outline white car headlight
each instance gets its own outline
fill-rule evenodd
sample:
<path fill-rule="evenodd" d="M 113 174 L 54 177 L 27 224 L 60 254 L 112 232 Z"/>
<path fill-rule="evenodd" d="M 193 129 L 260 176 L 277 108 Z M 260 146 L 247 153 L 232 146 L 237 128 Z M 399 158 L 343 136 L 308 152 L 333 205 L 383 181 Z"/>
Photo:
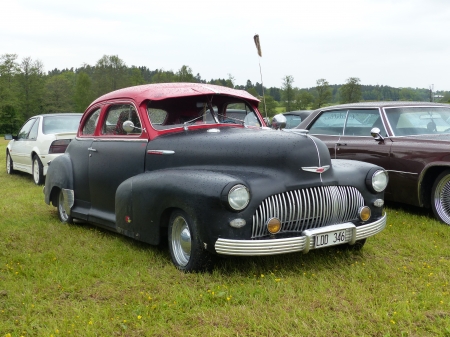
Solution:
<path fill-rule="evenodd" d="M 228 202 L 231 208 L 235 210 L 241 210 L 245 208 L 248 204 L 250 200 L 250 193 L 247 187 L 243 185 L 239 184 L 234 186 L 230 189 L 230 190 L 228 194 Z"/>
<path fill-rule="evenodd" d="M 388 176 L 388 172 L 384 170 L 376 170 L 372 176 L 372 187 L 376 192 L 380 192 L 384 191 L 387 186 L 389 180 Z"/>

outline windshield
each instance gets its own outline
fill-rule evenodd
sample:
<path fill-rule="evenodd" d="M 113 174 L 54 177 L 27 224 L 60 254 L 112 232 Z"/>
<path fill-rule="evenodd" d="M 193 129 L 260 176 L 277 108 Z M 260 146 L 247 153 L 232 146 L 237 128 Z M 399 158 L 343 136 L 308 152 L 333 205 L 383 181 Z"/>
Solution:
<path fill-rule="evenodd" d="M 77 132 L 80 121 L 82 114 L 78 115 L 71 115 L 63 116 L 65 115 L 51 116 L 45 116 L 43 120 L 43 134 L 51 134 L 69 132 Z"/>
<path fill-rule="evenodd" d="M 450 133 L 450 108 L 442 107 L 404 107 L 402 108 L 392 108 L 386 109 L 386 114 L 395 136 L 421 135 L 426 134 L 437 134 Z"/>
<path fill-rule="evenodd" d="M 147 107 L 147 112 L 152 126 L 157 130 L 163 130 L 191 125 L 208 124 L 235 124 L 253 127 L 260 127 L 261 123 L 256 112 L 252 108 L 249 104 L 241 100 L 227 96 L 214 97 L 210 96 L 194 96 L 192 97 L 180 97 L 148 102 Z"/>

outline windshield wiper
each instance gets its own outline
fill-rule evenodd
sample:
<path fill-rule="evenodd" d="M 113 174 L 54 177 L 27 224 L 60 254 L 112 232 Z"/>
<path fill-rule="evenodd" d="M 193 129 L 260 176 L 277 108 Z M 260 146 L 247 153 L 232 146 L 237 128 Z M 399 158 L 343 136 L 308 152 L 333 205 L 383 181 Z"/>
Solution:
<path fill-rule="evenodd" d="M 228 116 L 222 115 L 223 114 L 218 114 L 218 116 L 228 119 L 236 121 L 240 123 L 242 123 L 243 126 L 245 122 L 245 121 L 240 119 Z M 221 122 L 224 123 L 224 121 Z"/>

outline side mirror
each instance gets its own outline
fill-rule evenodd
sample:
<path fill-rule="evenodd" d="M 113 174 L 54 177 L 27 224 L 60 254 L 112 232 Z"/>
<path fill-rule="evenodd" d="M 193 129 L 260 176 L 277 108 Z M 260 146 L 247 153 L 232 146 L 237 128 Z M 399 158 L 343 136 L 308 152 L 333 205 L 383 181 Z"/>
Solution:
<path fill-rule="evenodd" d="M 379 128 L 375 127 L 371 129 L 371 136 L 377 141 L 382 141 L 385 139 L 381 136 L 381 132 Z"/>
<path fill-rule="evenodd" d="M 281 114 L 277 114 L 272 118 L 271 127 L 276 130 L 279 129 L 281 130 L 282 129 L 286 127 L 287 120 L 285 116 Z"/>
<path fill-rule="evenodd" d="M 123 123 L 122 127 L 124 131 L 128 133 L 132 132 L 136 129 L 142 130 L 139 128 L 135 127 L 133 122 L 129 120 L 128 120 L 124 122 Z"/>
<path fill-rule="evenodd" d="M 12 140 L 13 138 L 14 137 L 10 134 L 5 134 L 4 137 L 5 140 Z"/>

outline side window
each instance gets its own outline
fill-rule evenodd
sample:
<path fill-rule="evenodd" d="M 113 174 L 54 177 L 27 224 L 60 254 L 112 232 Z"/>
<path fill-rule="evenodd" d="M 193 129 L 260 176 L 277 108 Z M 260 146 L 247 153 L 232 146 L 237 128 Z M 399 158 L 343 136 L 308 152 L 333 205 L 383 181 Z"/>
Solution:
<path fill-rule="evenodd" d="M 18 139 L 27 139 L 33 125 L 36 119 L 34 118 L 29 120 L 23 125 L 18 134 Z"/>
<path fill-rule="evenodd" d="M 384 129 L 378 109 L 365 109 L 361 110 L 349 110 L 348 113 L 347 121 L 344 132 L 344 135 L 351 136 L 371 136 L 370 132 L 373 127 L 377 127 L 381 130 Z"/>
<path fill-rule="evenodd" d="M 335 111 L 328 111 L 324 112 L 314 121 L 313 125 L 309 129 L 311 134 L 336 135 L 342 135 L 345 123 L 347 112 L 347 110 L 339 110 Z"/>
<path fill-rule="evenodd" d="M 85 123 L 82 129 L 82 134 L 85 135 L 93 135 L 95 131 L 95 129 L 97 125 L 100 113 L 100 108 L 99 108 L 93 112 L 88 118 Z"/>
<path fill-rule="evenodd" d="M 153 127 L 157 130 L 164 129 L 163 125 L 164 125 L 168 124 L 166 123 L 168 119 L 168 113 L 167 111 L 162 109 L 156 108 L 147 107 L 147 111 L 149 119 Z"/>
<path fill-rule="evenodd" d="M 243 124 L 249 126 L 260 127 L 261 125 L 254 111 L 245 103 L 240 102 L 238 103 L 234 103 L 226 105 L 223 115 L 219 115 L 219 120 L 223 123 L 232 123 Z"/>
<path fill-rule="evenodd" d="M 102 126 L 102 135 L 140 135 L 141 131 L 141 123 L 138 115 L 136 110 L 132 104 L 123 104 L 119 105 L 114 105 L 110 107 L 107 113 L 106 117 Z M 128 133 L 123 129 L 123 123 L 126 121 L 131 121 L 136 129 Z"/>
<path fill-rule="evenodd" d="M 36 140 L 38 135 L 38 131 L 39 123 L 40 121 L 38 117 L 33 125 L 28 136 L 28 139 L 31 140 Z"/>
<path fill-rule="evenodd" d="M 300 116 L 296 115 L 285 115 L 286 119 L 286 128 L 289 129 L 297 127 L 302 121 L 302 119 Z"/>

